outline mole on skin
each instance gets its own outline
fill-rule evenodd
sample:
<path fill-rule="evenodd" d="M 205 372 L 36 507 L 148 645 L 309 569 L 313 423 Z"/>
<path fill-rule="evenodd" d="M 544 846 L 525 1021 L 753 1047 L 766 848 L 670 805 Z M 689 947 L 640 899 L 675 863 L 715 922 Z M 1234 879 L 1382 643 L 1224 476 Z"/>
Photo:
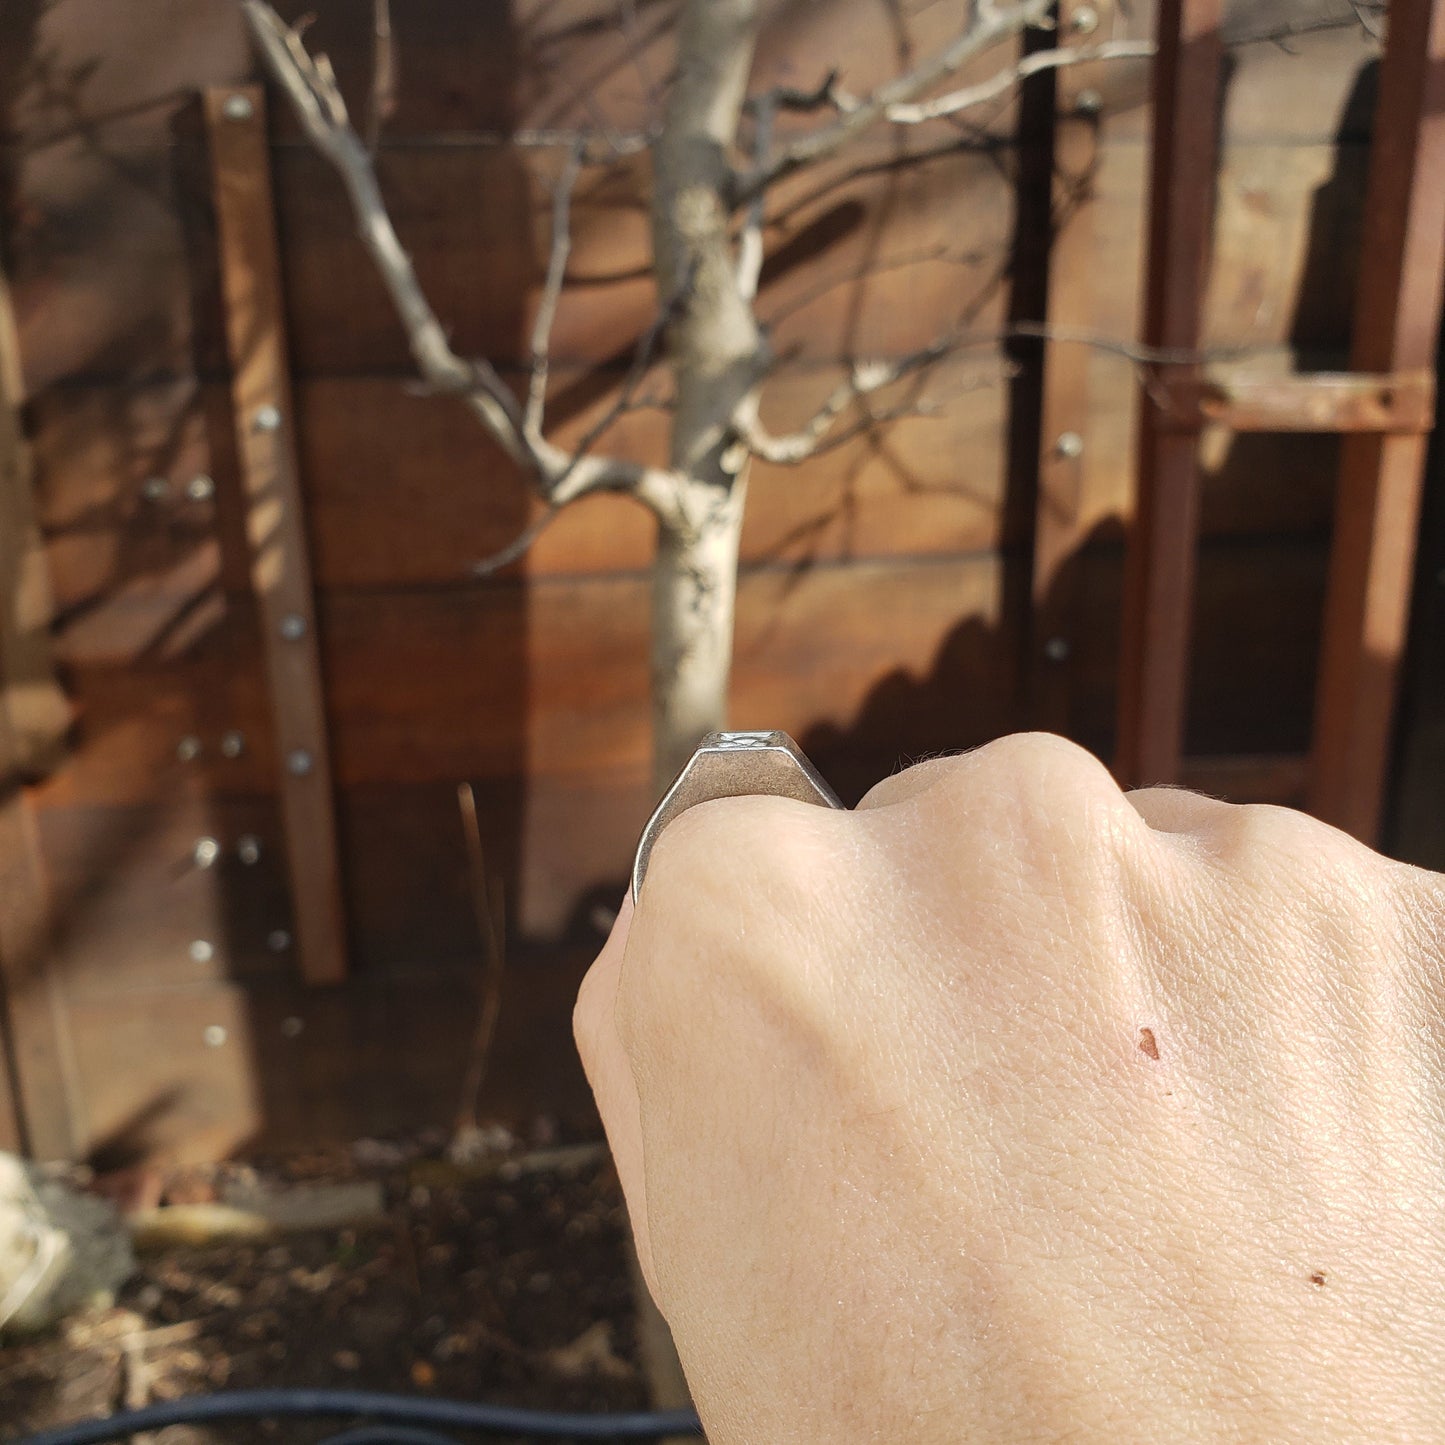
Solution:
<path fill-rule="evenodd" d="M 1160 1057 L 1160 1052 L 1153 1032 L 1149 1027 L 1140 1028 L 1138 1046 L 1139 1050 L 1152 1060 L 1157 1061 Z"/>

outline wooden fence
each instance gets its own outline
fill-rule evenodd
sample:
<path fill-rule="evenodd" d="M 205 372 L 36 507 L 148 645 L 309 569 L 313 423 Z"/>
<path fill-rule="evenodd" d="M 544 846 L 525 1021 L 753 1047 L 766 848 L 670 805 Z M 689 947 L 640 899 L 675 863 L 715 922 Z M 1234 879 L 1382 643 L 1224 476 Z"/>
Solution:
<path fill-rule="evenodd" d="M 221 0 L 193 0 L 148 12 L 76 0 L 33 12 L 25 63 L 0 74 L 13 137 L 0 175 L 59 674 L 74 715 L 63 760 L 36 780 L 2 850 L 47 897 L 51 936 L 3 937 L 17 1133 L 39 1153 L 208 1155 L 262 1141 L 451 1122 L 474 1024 L 482 955 L 456 785 L 474 785 L 488 866 L 505 884 L 509 961 L 505 1007 L 481 1107 L 504 1118 L 587 1108 L 566 1032 L 572 988 L 597 939 L 595 909 L 617 901 L 648 801 L 648 518 L 624 500 L 597 496 L 564 513 L 510 572 L 479 579 L 472 569 L 534 518 L 525 488 L 458 403 L 417 394 L 405 346 L 334 179 L 275 101 L 268 125 L 235 9 Z M 945 409 L 861 437 L 798 472 L 758 467 L 745 530 L 733 722 L 791 730 L 847 797 L 908 758 L 1044 724 L 1111 756 L 1115 744 L 1125 524 L 1135 495 L 1150 125 L 1148 61 L 1042 76 L 980 125 L 876 138 L 779 194 L 759 302 L 785 369 L 766 406 L 780 429 L 834 385 L 843 356 L 901 356 L 953 324 L 979 337 L 930 384 Z M 609 5 L 411 0 L 396 13 L 400 90 L 377 160 L 395 222 L 455 343 L 520 378 L 547 248 L 548 186 L 557 151 L 499 143 L 510 131 L 642 122 L 649 89 L 665 71 L 667 6 L 638 6 L 638 25 L 659 35 L 635 65 Z M 1348 360 L 1379 46 L 1356 24 L 1251 40 L 1278 5 L 1223 16 L 1208 284 L 1194 341 L 1268 374 L 1344 369 Z M 1208 425 L 1199 440 L 1198 550 L 1182 732 L 1184 778 L 1235 798 L 1303 799 L 1340 447 L 1331 435 L 1242 433 Z M 554 334 L 552 412 L 574 440 L 602 413 L 652 315 L 643 161 L 588 174 L 574 201 L 572 275 Z M 833 63 L 861 90 L 958 23 L 961 4 L 924 6 L 904 36 L 881 5 L 777 5 L 763 35 L 757 83 L 810 82 Z M 364 6 L 334 0 L 310 32 L 363 112 L 370 65 Z M 1062 33 L 1149 34 L 1150 8 L 1063 0 Z M 269 242 L 265 195 L 274 194 L 279 306 L 233 284 Z M 254 326 L 287 332 L 286 368 L 234 370 Z M 257 562 L 268 498 L 296 495 L 275 574 Z M 658 457 L 662 423 L 642 412 L 620 422 L 613 448 Z M 345 955 L 314 941 L 338 888 Z M 313 818 L 334 797 L 335 868 Z"/>

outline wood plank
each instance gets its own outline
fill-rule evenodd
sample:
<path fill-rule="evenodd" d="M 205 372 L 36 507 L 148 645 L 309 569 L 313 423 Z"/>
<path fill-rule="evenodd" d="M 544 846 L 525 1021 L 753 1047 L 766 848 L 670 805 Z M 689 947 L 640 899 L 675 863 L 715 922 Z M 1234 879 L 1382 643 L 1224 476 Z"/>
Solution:
<path fill-rule="evenodd" d="M 782 350 L 819 360 L 911 350 L 936 336 L 941 319 L 983 336 L 996 335 L 1006 311 L 1002 280 L 1011 223 L 1010 146 L 957 149 L 918 167 L 900 167 L 891 147 L 874 143 L 828 174 L 791 181 L 777 196 L 760 307 Z M 188 141 L 136 154 L 128 184 L 104 158 L 75 142 L 28 160 L 22 176 L 28 226 L 15 237 L 15 286 L 27 375 L 37 391 L 73 377 L 127 381 L 215 365 L 207 325 L 190 294 L 205 279 L 196 244 L 207 214 Z M 1211 345 L 1270 344 L 1292 337 L 1310 346 L 1342 343 L 1348 336 L 1348 307 L 1336 281 L 1354 252 L 1363 182 L 1363 148 L 1233 143 L 1226 147 L 1221 178 L 1216 277 L 1205 336 Z M 382 183 L 403 241 L 458 347 L 504 364 L 524 356 L 545 260 L 548 202 L 545 159 L 461 141 L 455 145 L 387 148 L 379 161 Z M 276 157 L 287 301 L 298 371 L 306 375 L 413 372 L 405 341 L 358 240 L 338 184 L 322 160 L 304 149 L 283 148 Z M 573 281 L 559 314 L 554 356 L 559 364 L 594 365 L 625 359 L 655 313 L 645 213 L 646 173 L 635 167 L 584 188 L 575 204 Z M 1092 268 L 1098 328 L 1115 339 L 1136 304 L 1142 148 L 1111 135 L 1099 168 L 1101 258 Z M 457 197 L 492 196 L 490 206 L 458 204 Z M 1310 281 L 1303 310 L 1295 305 L 1305 276 Z"/>
<path fill-rule="evenodd" d="M 1406 641 L 1426 444 L 1425 436 L 1359 436 L 1350 437 L 1344 446 L 1321 670 L 1310 799 L 1317 814 L 1372 844 L 1379 833 L 1402 658 Z M 1445 255 L 1445 0 L 1401 0 L 1391 11 L 1365 214 L 1364 263 L 1358 285 L 1353 365 L 1359 372 L 1435 369 Z"/>
<path fill-rule="evenodd" d="M 234 463 L 210 450 L 231 428 L 229 399 L 220 389 L 180 383 L 147 388 L 68 388 L 50 392 L 35 404 L 41 516 L 51 579 L 67 633 L 88 617 L 99 630 L 106 612 L 168 595 L 178 614 L 212 588 L 248 588 L 245 544 L 223 512 L 240 490 Z M 509 543 L 532 516 L 530 494 L 498 464 L 469 414 L 448 400 L 414 396 L 399 379 L 325 377 L 296 386 L 298 443 L 317 586 L 324 590 L 449 584 L 467 578 L 473 561 Z M 1023 520 L 1006 506 L 1003 416 L 1007 392 L 991 386 L 950 397 L 950 376 L 967 381 L 972 360 L 937 381 L 947 404 L 941 415 L 899 421 L 878 438 L 862 437 L 800 469 L 760 468 L 750 493 L 742 546 L 745 561 L 803 562 L 964 553 L 1024 544 Z M 1327 437 L 1218 436 L 1203 439 L 1202 538 L 1313 533 L 1328 529 L 1333 501 L 1321 479 L 1334 476 L 1339 444 Z M 1123 359 L 1059 343 L 1053 354 L 1086 358 L 1088 435 L 1076 525 L 1083 536 L 1109 524 L 1127 503 L 1132 473 L 1127 442 L 1138 414 L 1131 365 Z M 598 496 L 564 512 L 518 567 L 536 578 L 636 571 L 649 564 L 653 546 L 651 518 L 623 499 Z M 781 428 L 800 417 L 835 373 L 788 373 L 771 392 L 769 416 Z M 656 444 L 653 419 L 638 415 L 619 431 L 616 445 L 639 453 Z M 605 405 L 595 399 L 565 424 L 566 436 L 588 423 Z M 186 493 L 197 478 L 215 480 L 214 497 L 195 501 Z M 166 496 L 150 501 L 144 487 L 154 475 L 166 479 Z M 224 416 L 214 426 L 207 415 L 213 394 Z"/>
<path fill-rule="evenodd" d="M 1129 534 L 1129 577 L 1123 623 L 1116 772 L 1129 784 L 1174 782 L 1178 779 L 1184 731 L 1200 490 L 1196 435 L 1161 428 L 1158 410 L 1147 395 L 1140 436 L 1138 499 Z M 1198 351 L 1214 204 L 1220 63 L 1220 0 L 1161 0 L 1155 86 L 1152 178 L 1144 340 L 1151 347 Z"/>
<path fill-rule="evenodd" d="M 533 0 L 514 6 L 477 5 L 473 0 L 411 0 L 393 16 L 398 65 L 396 105 L 383 134 L 411 140 L 561 124 L 593 125 L 598 112 L 622 131 L 644 123 L 649 85 L 628 56 L 633 39 L 611 10 L 590 0 Z M 182 97 L 208 85 L 241 83 L 251 71 L 251 59 L 240 17 L 228 0 L 196 0 L 125 16 L 104 0 L 76 0 L 45 12 L 40 39 L 58 74 L 85 72 L 84 114 L 110 148 L 160 135 Z M 1263 42 L 1239 46 L 1241 39 L 1267 32 L 1272 18 L 1258 0 L 1232 0 L 1225 8 L 1225 43 L 1236 47 L 1238 72 L 1231 85 L 1230 131 L 1253 136 L 1318 140 L 1327 136 L 1355 71 L 1370 52 L 1369 39 L 1359 27 L 1298 36 L 1286 47 Z M 901 43 L 920 56 L 955 31 L 962 5 L 926 5 L 908 19 L 906 37 L 893 14 L 855 0 L 825 0 L 821 3 L 768 6 L 759 42 L 755 86 L 815 84 L 823 67 L 837 65 L 849 88 L 858 93 L 896 74 Z M 345 6 L 319 7 L 307 41 L 331 56 L 354 114 L 363 115 L 372 69 L 371 38 L 363 14 Z M 669 67 L 668 15 L 660 9 L 640 19 L 643 69 L 657 85 Z M 1134 115 L 1147 105 L 1145 63 L 1109 70 L 1110 106 Z M 23 92 L 17 109 L 23 141 L 30 144 L 59 128 L 56 115 Z M 1128 21 L 1110 35 L 1148 33 L 1150 8 L 1130 6 Z M 1289 19 L 1322 6 L 1284 0 L 1275 17 Z M 305 0 L 284 0 L 279 9 L 292 20 L 306 11 Z M 986 57 L 972 72 L 985 77 L 994 62 Z"/>
<path fill-rule="evenodd" d="M 1300 809 L 1304 804 L 1308 775 L 1308 758 L 1302 755 L 1185 758 L 1182 765 L 1183 786 L 1232 803 L 1264 803 Z"/>
<path fill-rule="evenodd" d="M 0 589 L 0 708 L 6 712 L 15 751 L 13 763 L 25 776 L 39 775 L 58 759 L 70 720 L 69 710 L 55 677 L 48 630 L 52 619 L 51 591 L 35 511 L 33 463 L 21 416 L 25 392 L 8 282 L 0 271 Z"/>
<path fill-rule="evenodd" d="M 19 1134 L 28 1152 L 41 1159 L 68 1157 L 84 1124 L 75 1079 L 75 1059 L 69 1027 L 61 1006 L 60 983 L 51 955 L 51 906 L 30 803 L 20 785 L 15 764 L 17 753 L 7 716 L 0 711 L 0 1005 L 4 1018 L 3 1035 L 20 1107 L 20 1122 L 6 1131 Z"/>
<path fill-rule="evenodd" d="M 634 576 L 478 585 L 461 589 L 341 594 L 328 599 L 320 620 L 331 679 L 329 702 L 338 785 L 450 782 L 642 769 L 648 756 L 648 580 Z M 923 559 L 746 571 L 741 582 L 734 715 L 739 724 L 851 734 L 866 715 L 871 746 L 947 748 L 951 729 L 978 742 L 1019 723 L 1012 701 L 1025 619 L 1003 605 L 1012 591 L 998 558 Z M 69 670 L 83 715 L 75 758 L 37 793 L 46 806 L 146 800 L 189 786 L 247 796 L 270 791 L 269 754 L 226 759 L 214 752 L 221 728 L 260 710 L 243 664 L 255 640 L 243 617 L 231 616 L 182 660 L 95 660 Z M 1321 556 L 1324 539 L 1212 543 L 1214 590 L 1201 604 L 1208 660 L 1196 676 L 1191 751 L 1272 751 L 1272 717 L 1251 718 L 1249 687 L 1288 719 L 1308 714 L 1291 690 L 1313 686 L 1313 658 L 1294 655 L 1313 648 L 1319 621 L 1306 615 L 1322 594 L 1291 558 Z M 1112 734 L 1117 612 L 1099 602 L 1096 562 L 1084 560 L 1076 721 L 1088 724 L 1091 746 Z M 203 759 L 183 765 L 175 741 L 189 729 L 204 737 Z M 937 691 L 911 689 L 936 675 Z M 899 699 L 877 712 L 869 700 Z"/>
<path fill-rule="evenodd" d="M 1300 755 L 1308 751 L 1328 544 L 1324 537 L 1274 542 L 1227 541 L 1200 548 L 1195 607 L 1199 621 L 1188 681 L 1191 705 L 1185 739 L 1185 757 Z M 1070 734 L 1102 757 L 1111 757 L 1115 746 L 1123 564 L 1118 545 L 1095 545 L 1080 557 L 1077 683 L 1071 697 Z"/>
<path fill-rule="evenodd" d="M 45 1158 L 67 1154 L 77 1125 L 68 1034 L 57 1008 L 57 983 L 50 955 L 50 901 L 23 779 L 54 760 L 58 738 L 70 712 L 56 689 L 46 633 L 49 600 L 34 528 L 28 453 L 20 426 L 21 381 L 4 278 L 0 275 L 0 1076 L 0 1136 Z"/>
<path fill-rule="evenodd" d="M 1212 369 L 1207 376 L 1180 383 L 1164 378 L 1159 384 L 1165 426 L 1173 419 L 1187 433 L 1213 423 L 1234 432 L 1274 433 L 1429 432 L 1434 424 L 1436 384 L 1434 374 L 1425 370 L 1405 373 L 1313 372 L 1280 376 L 1233 369 Z"/>
<path fill-rule="evenodd" d="M 294 425 L 261 91 L 252 88 L 207 91 L 205 105 L 213 168 L 238 449 L 242 462 L 252 566 L 275 731 L 283 758 L 279 787 L 286 837 L 300 967 L 311 984 L 338 983 L 346 974 L 345 937 L 331 792 L 331 772 L 308 552 L 293 436 Z"/>
<path fill-rule="evenodd" d="M 1097 438 L 1089 405 L 1089 380 L 1094 358 L 1090 347 L 1052 341 L 1046 345 L 1038 452 L 1031 586 L 1032 618 L 1028 664 L 1031 724 L 1055 732 L 1067 732 L 1077 600 L 1072 582 L 1078 572 L 1068 564 L 1086 543 L 1088 527 L 1084 505 L 1085 472 Z M 1051 243 L 1048 254 L 1047 324 L 1053 334 L 1076 334 L 1092 329 L 1098 240 L 1094 219 L 1100 204 L 1095 188 L 1106 124 L 1098 66 L 1060 72 L 1054 79 L 1054 152 L 1052 160 Z M 1084 24 L 1111 36 L 1123 18 L 1113 4 L 1084 6 Z M 1069 0 L 1058 7 L 1058 24 L 1062 35 L 1078 35 L 1080 8 Z"/>
<path fill-rule="evenodd" d="M 81 1086 L 91 1122 L 81 1148 L 114 1164 L 146 1160 L 181 1163 L 220 1158 L 242 1151 L 401 1135 L 454 1126 L 475 1018 L 477 964 L 473 962 L 398 979 L 353 979 L 342 989 L 315 991 L 286 983 L 209 985 L 186 990 L 155 989 L 129 997 L 79 1001 L 72 1012 L 82 1065 Z M 524 1135 L 539 1116 L 549 1116 L 570 1133 L 596 1134 L 596 1119 L 571 1039 L 570 1018 L 576 990 L 593 949 L 514 956 L 503 984 L 503 1008 L 479 1110 L 481 1119 L 505 1121 Z"/>

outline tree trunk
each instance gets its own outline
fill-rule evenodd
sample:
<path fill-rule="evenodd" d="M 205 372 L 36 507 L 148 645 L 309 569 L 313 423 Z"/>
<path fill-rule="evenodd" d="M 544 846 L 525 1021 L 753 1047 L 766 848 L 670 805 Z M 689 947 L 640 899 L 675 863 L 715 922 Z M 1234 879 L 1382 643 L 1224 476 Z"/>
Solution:
<path fill-rule="evenodd" d="M 652 656 L 654 786 L 658 793 L 668 785 L 706 733 L 725 727 L 733 637 L 738 555 L 746 488 L 745 472 L 724 489 L 707 482 L 689 481 L 683 511 L 701 519 L 690 523 L 660 525 L 654 570 Z"/>
<path fill-rule="evenodd" d="M 725 725 L 739 540 L 746 487 L 746 453 L 737 445 L 734 418 L 764 372 L 765 350 L 748 297 L 739 289 L 726 192 L 732 168 L 729 159 L 750 74 L 757 21 L 757 0 L 689 0 L 680 21 L 677 73 L 654 157 L 653 233 L 659 292 L 680 300 L 669 334 L 678 403 L 671 438 L 671 467 L 679 480 L 677 505 L 660 521 L 653 610 L 654 780 L 659 790 L 669 783 L 703 735 Z"/>

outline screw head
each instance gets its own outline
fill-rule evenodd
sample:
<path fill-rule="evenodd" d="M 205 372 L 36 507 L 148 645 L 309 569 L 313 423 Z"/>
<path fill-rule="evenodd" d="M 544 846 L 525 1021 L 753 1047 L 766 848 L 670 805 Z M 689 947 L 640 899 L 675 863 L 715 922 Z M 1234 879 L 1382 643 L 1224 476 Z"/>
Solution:
<path fill-rule="evenodd" d="M 265 404 L 258 408 L 253 417 L 253 428 L 259 432 L 274 432 L 280 429 L 282 422 L 281 412 L 275 405 Z"/>
<path fill-rule="evenodd" d="M 1096 6 L 1086 4 L 1078 7 L 1074 10 L 1070 23 L 1070 27 L 1075 34 L 1085 36 L 1092 34 L 1098 30 L 1102 19 Z"/>
<path fill-rule="evenodd" d="M 214 496 L 215 486 L 213 479 L 209 476 L 204 474 L 198 474 L 189 481 L 186 488 L 186 495 L 192 502 L 203 502 L 209 500 Z"/>
<path fill-rule="evenodd" d="M 196 841 L 193 850 L 193 858 L 196 866 L 203 869 L 212 868 L 219 858 L 221 850 L 219 842 L 213 837 L 204 836 Z"/>
<path fill-rule="evenodd" d="M 267 942 L 268 949 L 275 953 L 283 953 L 289 949 L 292 941 L 291 934 L 285 929 L 280 928 L 272 930 L 268 935 Z"/>
<path fill-rule="evenodd" d="M 236 847 L 238 859 L 245 866 L 255 866 L 260 860 L 262 853 L 262 846 L 259 838 L 254 835 L 248 834 L 239 837 Z"/>
<path fill-rule="evenodd" d="M 242 755 L 245 749 L 245 736 L 238 730 L 228 730 L 222 737 L 220 744 L 220 750 L 223 756 L 229 759 L 234 759 Z"/>
<path fill-rule="evenodd" d="M 1049 638 L 1044 647 L 1044 653 L 1049 662 L 1060 663 L 1067 661 L 1071 654 L 1071 646 L 1067 639 L 1060 637 Z"/>
<path fill-rule="evenodd" d="M 142 485 L 141 489 L 143 497 L 149 502 L 156 503 L 163 501 L 169 496 L 171 488 L 169 480 L 162 476 L 153 476 L 146 479 Z"/>
<path fill-rule="evenodd" d="M 177 743 L 176 754 L 178 759 L 182 762 L 191 762 L 197 759 L 202 751 L 202 741 L 197 735 L 186 735 Z"/>
<path fill-rule="evenodd" d="M 214 957 L 215 949 L 210 941 L 203 939 L 196 939 L 189 945 L 189 955 L 194 963 L 203 964 L 210 962 Z"/>
<path fill-rule="evenodd" d="M 305 617 L 298 613 L 291 612 L 284 615 L 281 620 L 279 626 L 280 635 L 284 640 L 293 642 L 302 639 L 307 633 L 307 623 Z"/>
<path fill-rule="evenodd" d="M 314 761 L 311 753 L 303 747 L 289 751 L 286 760 L 286 765 L 289 772 L 295 777 L 305 777 L 313 771 Z"/>
<path fill-rule="evenodd" d="M 302 1018 L 293 1015 L 285 1018 L 281 1021 L 280 1030 L 283 1037 L 293 1039 L 299 1036 L 304 1031 L 304 1022 Z"/>
<path fill-rule="evenodd" d="M 245 121 L 251 119 L 254 113 L 254 107 L 250 97 L 238 93 L 228 97 L 222 107 L 222 113 L 226 119 L 234 121 Z"/>
<path fill-rule="evenodd" d="M 1076 459 L 1082 455 L 1084 450 L 1084 442 L 1082 437 L 1079 433 L 1072 431 L 1066 431 L 1057 438 L 1055 445 L 1055 449 L 1058 455 L 1067 459 Z"/>
<path fill-rule="evenodd" d="M 227 1031 L 223 1026 L 213 1024 L 205 1028 L 203 1035 L 204 1041 L 208 1047 L 219 1048 L 225 1044 L 228 1036 Z"/>

